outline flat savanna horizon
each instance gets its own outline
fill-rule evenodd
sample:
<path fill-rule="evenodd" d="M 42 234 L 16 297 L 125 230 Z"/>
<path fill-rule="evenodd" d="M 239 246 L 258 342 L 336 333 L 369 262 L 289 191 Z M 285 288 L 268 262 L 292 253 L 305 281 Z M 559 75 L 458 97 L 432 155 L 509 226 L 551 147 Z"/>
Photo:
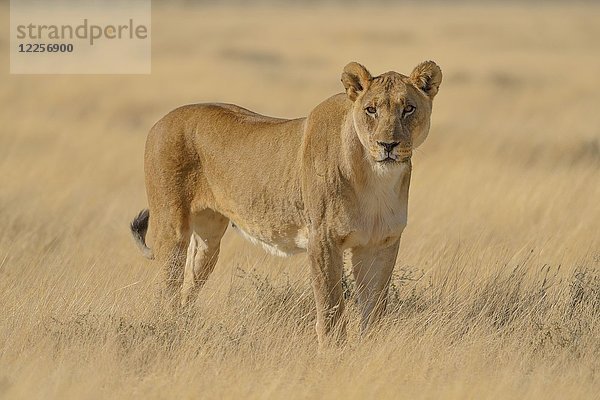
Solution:
<path fill-rule="evenodd" d="M 545 398 L 594 398 L 600 389 L 600 124 L 599 8 L 594 5 L 513 6 L 461 4 L 393 7 L 233 7 L 152 8 L 153 65 L 149 76 L 2 76 L 0 95 L 0 296 L 0 398 L 145 397 L 272 398 Z M 392 69 L 404 74 L 427 58 L 437 62 L 445 76 L 435 101 L 429 138 L 414 154 L 408 223 L 403 235 L 390 294 L 390 307 L 381 325 L 368 337 L 359 337 L 352 276 L 345 277 L 349 324 L 347 344 L 319 351 L 314 328 L 315 311 L 305 255 L 276 259 L 229 230 L 224 237 L 220 261 L 190 315 L 172 316 L 156 310 L 155 295 L 159 269 L 141 257 L 128 232 L 128 222 L 146 204 L 143 169 L 144 142 L 149 128 L 167 112 L 185 103 L 230 102 L 266 115 L 289 118 L 306 116 L 315 105 L 344 89 L 339 78 L 346 63 L 357 60 L 376 75 Z M 1 61 L 8 67 L 8 37 L 0 37 Z"/>

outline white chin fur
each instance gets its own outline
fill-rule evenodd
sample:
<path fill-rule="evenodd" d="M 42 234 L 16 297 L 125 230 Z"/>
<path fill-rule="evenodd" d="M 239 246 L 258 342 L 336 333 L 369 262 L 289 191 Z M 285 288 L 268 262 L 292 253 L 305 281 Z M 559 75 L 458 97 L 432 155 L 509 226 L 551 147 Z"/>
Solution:
<path fill-rule="evenodd" d="M 376 175 L 381 176 L 388 176 L 391 174 L 396 174 L 400 173 L 410 166 L 410 162 L 374 162 L 373 169 Z"/>

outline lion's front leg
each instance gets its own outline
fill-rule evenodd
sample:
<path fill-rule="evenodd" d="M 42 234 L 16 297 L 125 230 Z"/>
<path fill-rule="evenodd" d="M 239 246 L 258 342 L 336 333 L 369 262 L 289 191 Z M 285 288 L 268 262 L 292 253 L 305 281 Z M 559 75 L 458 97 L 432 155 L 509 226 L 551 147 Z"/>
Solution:
<path fill-rule="evenodd" d="M 384 312 L 386 307 L 388 289 L 396 259 L 399 246 L 399 239 L 392 244 L 384 248 L 374 248 L 356 247 L 349 250 L 348 255 L 348 260 L 351 264 L 356 283 L 358 300 L 361 314 L 361 333 L 365 333 L 374 323 L 380 319 Z"/>
<path fill-rule="evenodd" d="M 308 255 L 311 269 L 312 283 L 316 304 L 317 316 L 316 329 L 320 345 L 323 346 L 331 342 L 338 343 L 344 342 L 346 334 L 346 322 L 343 315 L 344 307 L 342 290 L 343 250 L 325 235 L 313 235 L 309 241 L 308 248 Z"/>

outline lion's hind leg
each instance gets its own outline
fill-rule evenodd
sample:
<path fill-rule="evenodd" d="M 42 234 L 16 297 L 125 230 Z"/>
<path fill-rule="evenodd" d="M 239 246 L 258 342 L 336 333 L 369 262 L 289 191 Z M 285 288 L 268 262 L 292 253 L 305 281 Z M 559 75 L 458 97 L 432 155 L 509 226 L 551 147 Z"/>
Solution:
<path fill-rule="evenodd" d="M 192 232 L 188 246 L 182 290 L 181 297 L 181 305 L 186 306 L 193 302 L 196 298 L 199 290 L 207 280 L 214 269 L 218 259 L 220 248 L 221 239 L 226 231 L 229 221 L 226 217 L 210 209 L 206 209 L 192 215 Z"/>
<path fill-rule="evenodd" d="M 162 276 L 160 300 L 172 309 L 178 309 L 180 302 L 180 292 L 183 279 L 184 267 L 186 259 L 186 250 L 191 232 L 189 218 L 189 213 L 180 207 L 167 207 L 163 208 L 155 207 L 155 211 L 150 212 L 153 216 L 150 226 L 154 244 L 156 259 L 160 264 L 162 269 Z"/>

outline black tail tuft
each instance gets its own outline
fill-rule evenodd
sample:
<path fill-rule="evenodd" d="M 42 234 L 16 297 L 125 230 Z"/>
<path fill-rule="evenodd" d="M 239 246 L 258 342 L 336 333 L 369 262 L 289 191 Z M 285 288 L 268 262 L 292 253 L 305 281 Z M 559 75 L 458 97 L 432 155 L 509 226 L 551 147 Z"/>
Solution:
<path fill-rule="evenodd" d="M 140 249 L 145 257 L 150 259 L 154 258 L 152 251 L 146 244 L 145 239 L 148 227 L 150 214 L 148 209 L 143 209 L 132 221 L 130 225 L 130 229 L 133 236 L 137 245 Z"/>

